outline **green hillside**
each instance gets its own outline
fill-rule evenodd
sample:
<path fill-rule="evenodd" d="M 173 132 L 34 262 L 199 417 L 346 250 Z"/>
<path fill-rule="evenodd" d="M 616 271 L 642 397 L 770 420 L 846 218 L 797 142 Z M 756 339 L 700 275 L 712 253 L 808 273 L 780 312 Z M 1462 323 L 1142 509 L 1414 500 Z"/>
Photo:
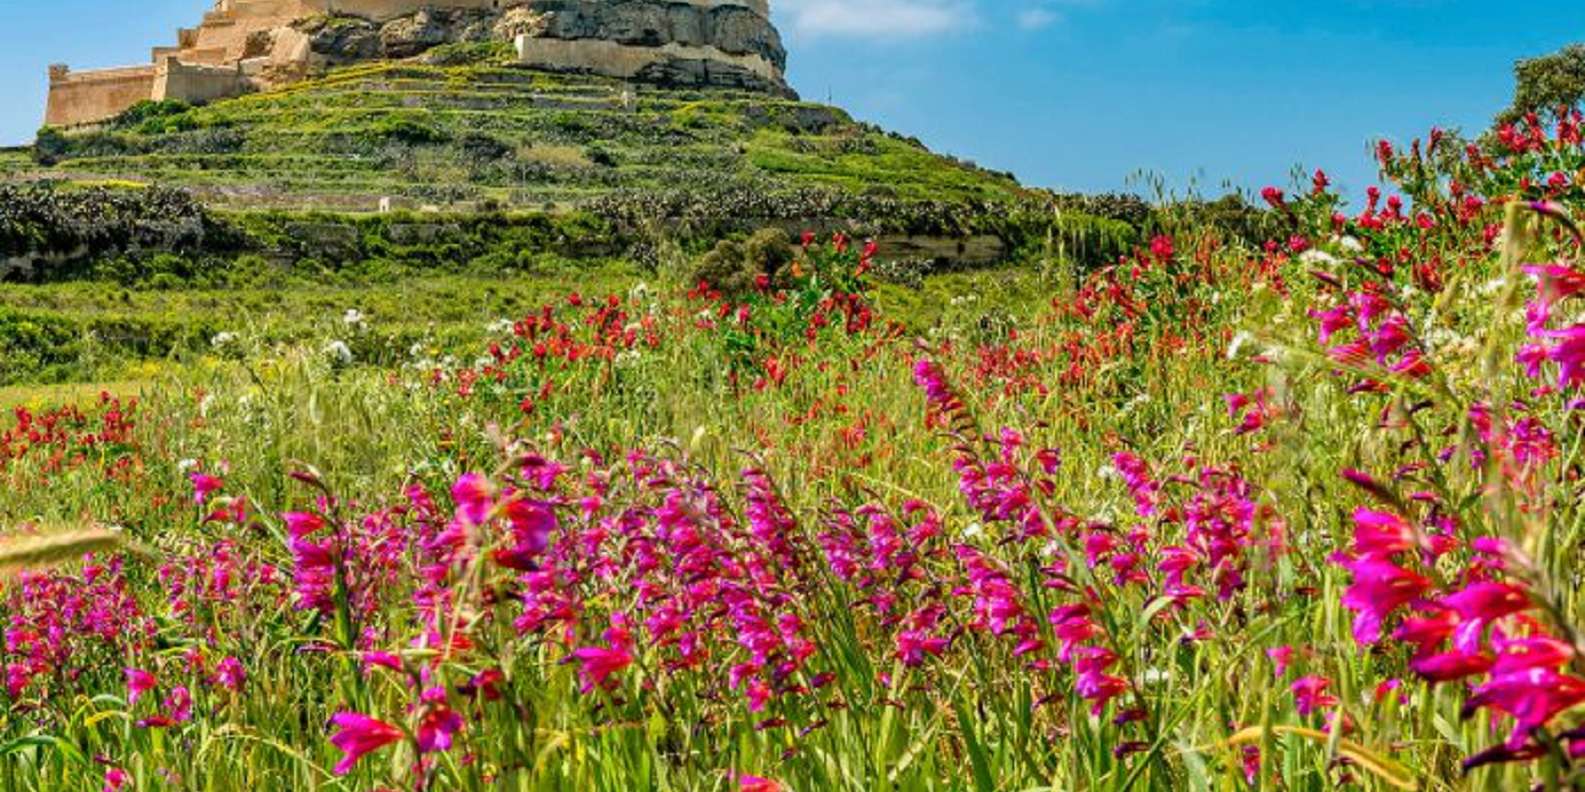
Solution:
<path fill-rule="evenodd" d="M 619 191 L 752 189 L 771 194 L 810 188 L 906 200 L 1003 201 L 1028 195 L 1012 178 L 932 153 L 918 142 L 855 121 L 840 109 L 752 93 L 668 90 L 602 78 L 545 73 L 489 63 L 454 65 L 378 62 L 347 68 L 284 90 L 195 107 L 143 105 L 95 131 L 43 132 L 30 163 L 12 154 L 0 167 L 9 177 L 152 183 L 188 188 L 213 206 L 374 210 L 385 197 L 398 208 L 574 205 Z M 478 59 L 479 52 L 432 53 L 431 60 Z"/>

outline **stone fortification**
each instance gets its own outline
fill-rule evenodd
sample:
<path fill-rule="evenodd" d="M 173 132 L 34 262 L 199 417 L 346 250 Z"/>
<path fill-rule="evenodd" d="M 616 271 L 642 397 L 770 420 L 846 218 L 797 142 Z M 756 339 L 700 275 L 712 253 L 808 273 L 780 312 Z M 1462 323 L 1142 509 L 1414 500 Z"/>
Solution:
<path fill-rule="evenodd" d="M 71 126 L 103 121 L 144 100 L 208 101 L 291 83 L 327 66 L 380 58 L 408 58 L 450 42 L 504 41 L 514 43 L 521 65 L 540 69 L 584 72 L 670 85 L 721 86 L 791 95 L 784 79 L 786 52 L 769 16 L 768 0 L 219 0 L 197 27 L 178 30 L 174 46 L 155 47 L 150 65 L 78 72 L 61 65 L 51 66 L 46 125 Z"/>

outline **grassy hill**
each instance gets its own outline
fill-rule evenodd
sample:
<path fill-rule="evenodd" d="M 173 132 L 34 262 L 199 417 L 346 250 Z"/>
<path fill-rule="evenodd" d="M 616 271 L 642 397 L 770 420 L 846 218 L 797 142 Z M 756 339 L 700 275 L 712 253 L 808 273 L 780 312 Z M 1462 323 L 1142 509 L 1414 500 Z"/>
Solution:
<path fill-rule="evenodd" d="M 395 361 L 420 342 L 453 346 L 535 303 L 541 293 L 576 280 L 588 289 L 621 293 L 641 281 L 689 281 L 702 257 L 721 241 L 775 227 L 794 237 L 806 230 L 878 239 L 894 288 L 889 299 L 927 322 L 963 291 L 1028 289 L 1012 272 L 942 272 L 999 261 L 1062 261 L 1076 266 L 1114 260 L 1139 240 L 1143 224 L 1104 207 L 1075 207 L 1002 174 L 934 153 L 917 141 L 859 122 L 838 108 L 748 92 L 670 89 L 511 67 L 489 46 L 439 48 L 418 61 L 365 63 L 278 91 L 207 104 L 145 103 L 96 128 L 42 131 L 33 147 L 0 150 L 0 283 L 15 284 L 0 292 L 0 385 L 144 376 L 146 367 L 188 355 L 213 353 L 214 338 L 239 331 L 264 343 L 291 343 L 320 335 L 349 309 L 379 318 L 386 333 L 358 350 L 359 361 Z"/>
<path fill-rule="evenodd" d="M 841 109 L 750 93 L 662 89 L 596 77 L 554 74 L 486 63 L 451 66 L 377 62 L 339 70 L 288 89 L 195 107 L 148 103 L 93 131 L 43 133 L 33 163 L 13 154 L 0 161 L 0 173 L 10 177 L 151 183 L 182 187 L 219 206 L 374 210 L 385 197 L 398 207 L 569 206 L 624 190 L 699 190 L 746 186 L 769 194 L 809 188 L 906 200 L 1007 201 L 1030 195 L 1011 177 L 932 153 L 918 142 L 855 121 Z"/>

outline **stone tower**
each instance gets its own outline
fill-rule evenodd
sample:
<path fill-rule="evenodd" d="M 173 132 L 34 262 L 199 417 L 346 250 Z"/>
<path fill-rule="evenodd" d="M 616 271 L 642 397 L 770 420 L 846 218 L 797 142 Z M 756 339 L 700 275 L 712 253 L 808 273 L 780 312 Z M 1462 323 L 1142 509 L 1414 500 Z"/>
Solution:
<path fill-rule="evenodd" d="M 51 66 L 46 123 L 55 126 L 83 125 L 111 118 L 139 101 L 174 99 L 202 102 L 291 83 L 325 67 L 369 59 L 414 57 L 442 43 L 496 39 L 513 43 L 524 67 L 596 74 L 667 85 L 718 86 L 792 96 L 784 78 L 786 51 L 770 17 L 769 0 L 217 0 L 196 27 L 177 30 L 175 46 L 154 47 L 150 64 L 75 73 L 64 65 Z"/>

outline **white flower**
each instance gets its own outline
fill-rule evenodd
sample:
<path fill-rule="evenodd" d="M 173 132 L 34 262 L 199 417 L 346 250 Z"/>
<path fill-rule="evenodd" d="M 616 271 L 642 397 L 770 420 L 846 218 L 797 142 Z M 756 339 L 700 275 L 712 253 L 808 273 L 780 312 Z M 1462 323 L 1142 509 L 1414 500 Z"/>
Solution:
<path fill-rule="evenodd" d="M 212 348 L 219 349 L 236 343 L 240 337 L 236 332 L 225 331 L 215 335 L 211 340 L 211 344 Z"/>
<path fill-rule="evenodd" d="M 361 327 L 366 324 L 366 317 L 362 312 L 355 308 L 348 308 L 343 317 L 343 323 L 350 327 Z"/>
<path fill-rule="evenodd" d="M 1300 263 L 1310 266 L 1331 265 L 1339 264 L 1339 259 L 1327 252 L 1317 248 L 1312 248 L 1301 253 L 1299 257 Z"/>
<path fill-rule="evenodd" d="M 1499 277 L 1482 284 L 1478 288 L 1479 293 L 1484 296 L 1490 296 L 1495 295 L 1502 291 L 1507 285 L 1507 281 L 1505 277 Z"/>
<path fill-rule="evenodd" d="M 1364 251 L 1364 246 L 1359 240 L 1351 236 L 1343 236 L 1339 242 L 1343 250 L 1349 253 L 1360 253 Z"/>
<path fill-rule="evenodd" d="M 180 460 L 177 464 L 178 471 L 185 472 L 198 466 L 198 460 L 190 458 Z"/>
<path fill-rule="evenodd" d="M 1243 348 L 1254 340 L 1253 336 L 1249 332 L 1241 331 L 1235 335 L 1230 344 L 1227 351 L 1227 359 L 1232 360 L 1237 359 Z"/>
<path fill-rule="evenodd" d="M 342 365 L 349 365 L 353 360 L 353 353 L 350 347 L 343 341 L 337 340 L 331 342 L 325 347 L 324 352 L 328 356 L 334 361 Z"/>
<path fill-rule="evenodd" d="M 512 331 L 514 327 L 514 323 L 511 319 L 501 318 L 489 324 L 486 328 L 486 332 L 493 335 L 501 335 Z"/>

